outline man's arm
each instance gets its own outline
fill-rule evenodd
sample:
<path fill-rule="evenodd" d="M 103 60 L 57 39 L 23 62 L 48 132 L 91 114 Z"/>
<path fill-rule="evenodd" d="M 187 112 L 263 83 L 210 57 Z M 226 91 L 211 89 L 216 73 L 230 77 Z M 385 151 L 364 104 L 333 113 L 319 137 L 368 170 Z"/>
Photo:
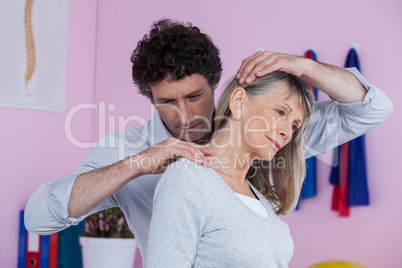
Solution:
<path fill-rule="evenodd" d="M 344 103 L 333 100 L 315 102 L 314 111 L 311 124 L 308 131 L 308 143 L 305 147 L 304 153 L 306 158 L 319 154 L 336 147 L 366 133 L 381 124 L 391 113 L 393 109 L 393 105 L 387 96 L 382 91 L 361 75 L 359 71 L 355 68 L 347 68 L 346 70 L 356 77 L 364 87 L 366 92 L 365 96 L 363 100 L 350 103 Z"/>
<path fill-rule="evenodd" d="M 130 162 L 129 164 L 130 159 L 125 159 L 110 166 L 97 169 L 81 174 L 75 179 L 71 192 L 68 208 L 68 213 L 69 217 L 77 218 L 87 213 L 120 189 L 130 181 L 136 178 L 141 174 L 139 169 L 129 169 Z"/>
<path fill-rule="evenodd" d="M 70 175 L 59 178 L 54 182 L 45 184 L 35 191 L 28 201 L 25 210 L 25 225 L 29 231 L 45 235 L 60 231 L 72 225 L 76 225 L 88 215 L 107 208 L 117 206 L 116 200 L 112 197 L 107 197 L 101 202 L 92 207 L 87 207 L 86 201 L 82 201 L 82 207 L 85 207 L 86 211 L 80 215 L 70 215 L 68 209 L 72 189 L 78 177 L 83 174 L 89 173 L 104 166 L 112 165 L 113 163 L 118 161 L 118 146 L 111 148 L 104 146 L 108 138 L 115 138 L 119 136 L 111 132 L 99 142 L 99 146 L 93 149 L 85 161 L 85 162 L 78 166 L 77 171 Z"/>
<path fill-rule="evenodd" d="M 162 174 L 170 162 L 178 157 L 184 157 L 204 165 L 209 166 L 204 155 L 212 155 L 211 151 L 199 145 L 178 140 L 174 138 L 170 138 L 154 146 L 148 148 L 136 155 L 124 159 L 110 166 L 105 167 L 82 174 L 77 177 L 72 188 L 68 209 L 69 217 L 78 217 L 85 214 L 120 189 L 130 181 L 140 176 L 148 174 Z M 146 158 L 150 160 L 145 163 L 158 163 L 158 166 L 150 165 L 140 165 L 145 162 L 141 160 Z"/>
<path fill-rule="evenodd" d="M 161 173 L 165 170 L 168 164 L 178 157 L 184 157 L 203 165 L 208 166 L 205 155 L 212 155 L 211 151 L 199 145 L 180 141 L 172 137 L 160 143 L 148 148 L 133 156 L 118 161 L 119 149 L 100 146 L 94 148 L 84 163 L 80 165 L 76 173 L 60 178 L 56 182 L 44 185 L 31 196 L 26 206 L 25 223 L 28 230 L 42 234 L 48 234 L 56 232 L 78 223 L 88 215 L 107 208 L 118 206 L 113 194 L 130 181 L 142 175 Z M 141 166 L 139 158 L 147 158 L 153 163 L 157 163 L 156 166 Z M 120 144 L 124 146 L 118 134 L 114 135 L 109 133 L 109 137 L 119 138 L 118 142 L 109 142 L 109 144 Z M 107 139 L 106 137 L 99 143 L 105 145 Z"/>
<path fill-rule="evenodd" d="M 238 71 L 237 77 L 240 79 L 240 83 L 250 83 L 256 78 L 276 70 L 284 71 L 301 77 L 331 97 L 334 100 L 326 101 L 320 101 L 315 103 L 313 116 L 308 135 L 308 143 L 305 148 L 305 157 L 307 158 L 324 152 L 364 134 L 371 130 L 383 122 L 391 113 L 393 109 L 392 103 L 386 95 L 382 91 L 361 75 L 359 71 L 355 68 L 350 68 L 344 69 L 334 66 L 313 61 L 313 60 L 297 56 L 275 53 L 267 51 L 265 52 L 258 52 L 244 60 Z"/>
<path fill-rule="evenodd" d="M 266 51 L 265 52 L 259 51 L 252 56 L 244 60 L 239 68 L 237 76 L 241 84 L 246 83 L 251 83 L 256 77 L 260 77 L 277 70 L 283 71 L 298 76 L 302 78 L 334 99 L 343 103 L 349 103 L 363 100 L 366 90 L 355 76 L 342 68 L 322 63 L 303 57 L 277 53 Z"/>

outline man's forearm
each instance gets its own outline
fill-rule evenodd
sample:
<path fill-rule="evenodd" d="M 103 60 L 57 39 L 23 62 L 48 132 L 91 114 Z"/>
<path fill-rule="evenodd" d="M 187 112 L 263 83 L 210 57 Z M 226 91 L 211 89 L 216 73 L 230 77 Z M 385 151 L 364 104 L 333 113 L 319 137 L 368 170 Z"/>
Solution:
<path fill-rule="evenodd" d="M 213 152 L 203 146 L 188 142 L 181 141 L 172 137 L 155 145 L 154 145 L 135 155 L 109 166 L 81 174 L 75 179 L 70 196 L 70 200 L 68 206 L 68 212 L 69 216 L 74 218 L 79 217 L 87 213 L 120 189 L 130 181 L 140 176 L 147 174 L 159 174 L 163 173 L 169 164 L 177 157 L 184 157 L 209 167 L 205 157 L 213 154 Z M 142 163 L 152 163 L 151 165 Z"/>
<path fill-rule="evenodd" d="M 140 175 L 139 171 L 130 167 L 130 158 L 127 158 L 110 166 L 84 173 L 78 176 L 74 182 L 68 207 L 68 211 L 69 217 L 79 217 L 87 213 L 120 189 L 130 181 Z"/>
<path fill-rule="evenodd" d="M 306 68 L 301 77 L 314 86 L 338 101 L 344 103 L 349 103 L 363 100 L 365 95 L 367 92 L 363 86 L 353 74 L 342 68 L 306 59 Z"/>
<path fill-rule="evenodd" d="M 363 100 L 367 92 L 356 77 L 345 69 L 330 65 L 317 62 L 300 56 L 296 56 L 266 51 L 259 51 L 244 60 L 243 61 L 237 73 L 237 77 L 240 84 L 247 83 L 252 83 L 256 77 L 260 77 L 277 70 L 283 71 L 301 77 L 314 86 L 333 98 L 340 102 L 347 103 L 355 102 Z"/>

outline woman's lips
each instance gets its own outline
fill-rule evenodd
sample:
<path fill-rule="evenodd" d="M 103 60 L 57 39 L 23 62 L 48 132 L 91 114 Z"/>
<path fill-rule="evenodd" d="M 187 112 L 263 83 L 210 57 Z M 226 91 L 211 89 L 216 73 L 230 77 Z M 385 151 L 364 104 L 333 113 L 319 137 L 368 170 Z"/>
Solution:
<path fill-rule="evenodd" d="M 267 136 L 267 137 L 271 142 L 272 143 L 273 143 L 275 147 L 276 145 L 276 147 L 279 151 L 281 149 L 281 145 L 275 140 L 270 138 Z"/>

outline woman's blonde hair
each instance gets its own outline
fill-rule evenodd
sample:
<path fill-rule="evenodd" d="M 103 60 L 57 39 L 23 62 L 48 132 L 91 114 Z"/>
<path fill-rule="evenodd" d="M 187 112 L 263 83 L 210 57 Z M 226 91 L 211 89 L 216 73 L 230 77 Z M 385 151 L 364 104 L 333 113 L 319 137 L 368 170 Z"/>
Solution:
<path fill-rule="evenodd" d="M 254 97 L 262 94 L 266 94 L 273 90 L 278 83 L 285 82 L 289 85 L 290 89 L 288 98 L 297 93 L 299 102 L 305 113 L 302 126 L 293 133 L 291 141 L 287 145 L 280 149 L 270 161 L 255 160 L 247 173 L 247 177 L 252 184 L 269 200 L 276 206 L 276 214 L 287 214 L 291 212 L 297 204 L 306 171 L 305 159 L 303 151 L 306 143 L 305 138 L 308 127 L 310 125 L 314 102 L 314 99 L 311 88 L 308 83 L 296 76 L 280 71 L 276 71 L 256 79 L 253 83 L 249 84 L 240 85 L 236 78 L 232 79 L 226 87 L 219 100 L 215 120 L 215 132 L 217 132 L 225 126 L 231 114 L 229 106 L 230 97 L 233 90 L 239 87 L 243 87 L 249 97 Z M 274 166 L 278 160 L 284 159 L 283 165 L 281 168 Z"/>

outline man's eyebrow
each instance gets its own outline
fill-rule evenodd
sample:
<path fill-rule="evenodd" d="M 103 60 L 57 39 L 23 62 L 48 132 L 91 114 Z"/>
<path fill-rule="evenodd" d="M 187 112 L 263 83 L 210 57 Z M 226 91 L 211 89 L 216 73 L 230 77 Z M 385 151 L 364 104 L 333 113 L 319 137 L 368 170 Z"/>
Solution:
<path fill-rule="evenodd" d="M 206 90 L 203 88 L 196 90 L 184 96 L 184 98 L 186 98 L 196 95 L 203 93 Z M 156 101 L 159 102 L 171 101 L 175 99 L 170 98 L 166 98 L 160 97 L 161 98 L 157 98 Z"/>
<path fill-rule="evenodd" d="M 172 100 L 174 99 L 164 98 L 157 98 L 157 102 L 163 102 Z"/>

